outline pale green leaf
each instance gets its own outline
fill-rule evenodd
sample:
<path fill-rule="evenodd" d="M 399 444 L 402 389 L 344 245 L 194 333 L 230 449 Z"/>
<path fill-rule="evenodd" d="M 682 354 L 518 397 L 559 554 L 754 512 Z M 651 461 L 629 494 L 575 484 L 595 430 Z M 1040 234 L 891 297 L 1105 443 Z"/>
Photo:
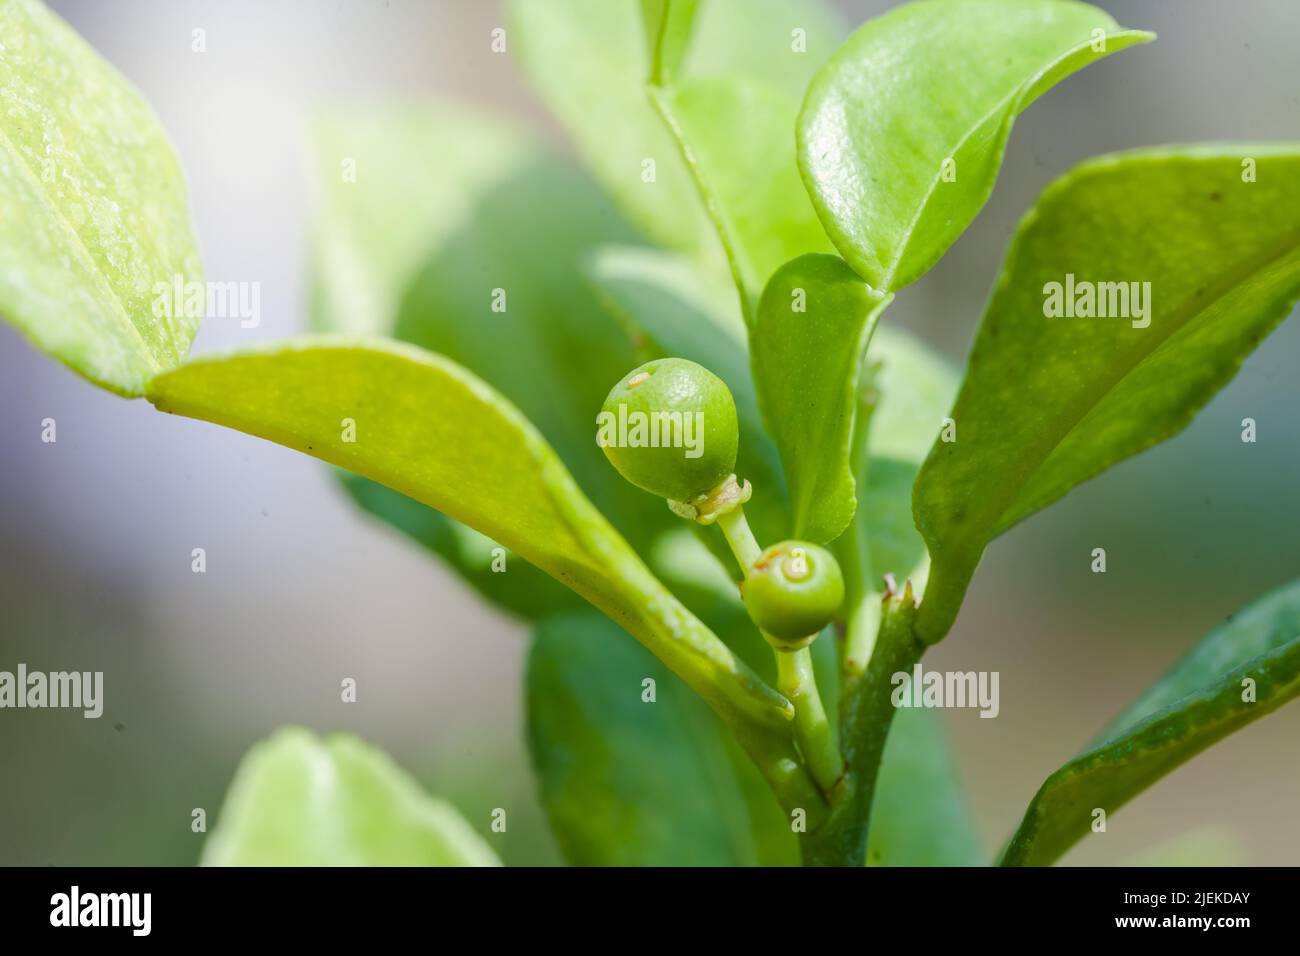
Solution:
<path fill-rule="evenodd" d="M 185 358 L 207 302 L 201 263 L 191 220 L 185 181 L 174 153 L 149 105 L 122 77 L 56 15 L 38 0 L 0 0 L 0 314 L 41 349 L 99 386 L 127 396 L 141 395 L 149 378 Z"/>
<path fill-rule="evenodd" d="M 644 25 L 638 0 L 509 0 L 509 47 L 539 96 L 566 131 L 590 171 L 634 224 L 657 243 L 689 254 L 701 261 L 718 261 L 720 250 L 673 140 L 646 96 L 645 81 L 649 71 Z"/>
<path fill-rule="evenodd" d="M 483 838 L 446 801 L 430 796 L 385 754 L 352 736 L 340 734 L 321 739 L 301 728 L 284 728 L 252 748 L 243 759 L 228 794 L 217 825 L 204 846 L 202 865 L 214 866 L 497 866 L 500 862 Z"/>
<path fill-rule="evenodd" d="M 1251 862 L 1249 849 L 1241 833 L 1234 829 L 1217 826 L 1204 826 L 1186 832 L 1164 842 L 1129 855 L 1117 863 L 1119 867 L 1245 867 Z"/>
<path fill-rule="evenodd" d="M 932 642 L 946 634 L 986 541 L 1105 469 L 1181 431 L 1204 404 L 1233 377 L 1246 355 L 1290 312 L 1300 292 L 1300 147 L 1240 144 L 1146 150 L 1088 161 L 1047 189 L 1016 235 L 978 334 L 955 409 L 955 442 L 937 441 L 916 484 L 915 513 L 934 560 L 931 586 L 916 623 L 923 638 Z M 1069 283 L 1075 283 L 1071 304 L 1082 307 L 1086 290 L 1100 291 L 1110 317 L 1055 315 Z"/>
<path fill-rule="evenodd" d="M 855 482 L 852 471 L 851 446 L 858 399 L 859 370 L 874 327 L 891 297 L 874 293 L 838 256 L 808 254 L 780 267 L 764 290 L 751 333 L 751 364 L 763 415 L 780 451 L 789 484 L 794 536 L 822 544 L 837 538 L 851 521 L 856 508 Z"/>
<path fill-rule="evenodd" d="M 709 221 L 721 236 L 749 311 L 770 272 L 796 254 L 830 248 L 797 177 L 792 125 L 807 81 L 842 35 L 838 20 L 820 0 L 707 0 L 692 17 L 673 15 L 669 48 L 648 43 L 638 0 L 514 0 L 512 37 L 534 87 L 563 124 L 591 170 L 640 228 L 662 245 L 687 253 L 710 269 L 717 265 L 718 246 Z M 646 47 L 665 50 L 676 67 L 658 72 L 653 98 L 662 117 L 653 109 L 644 84 L 654 71 Z"/>
<path fill-rule="evenodd" d="M 832 246 L 820 224 L 799 179 L 790 129 L 798 106 L 798 96 L 757 78 L 740 75 L 685 80 L 670 88 L 654 90 L 653 95 L 688 158 L 731 265 L 746 316 L 752 316 L 765 283 L 782 264 L 800 254 L 832 251 Z"/>
<path fill-rule="evenodd" d="M 654 578 L 627 543 L 592 506 L 534 427 L 490 386 L 441 356 L 401 343 L 321 338 L 292 341 L 246 352 L 195 360 L 153 380 L 148 398 L 162 410 L 223 424 L 310 454 L 390 487 L 473 527 L 552 575 L 618 621 L 699 693 L 755 747 L 788 730 L 788 703 L 764 685 Z"/>
<path fill-rule="evenodd" d="M 324 332 L 393 335 L 402 296 L 428 259 L 474 226 L 479 205 L 505 183 L 539 160 L 540 151 L 530 137 L 507 120 L 451 103 L 378 104 L 321 114 L 314 123 L 312 144 L 317 198 L 312 254 L 314 325 Z"/>
<path fill-rule="evenodd" d="M 1004 854 L 1003 865 L 1044 865 L 1052 862 L 1090 832 L 1095 807 L 1109 815 L 1166 774 L 1221 739 L 1300 695 L 1300 583 L 1293 583 L 1267 595 L 1215 628 L 1180 662 L 1105 730 L 1094 744 L 1049 777 L 1036 794 Z"/>
<path fill-rule="evenodd" d="M 699 5 L 699 0 L 641 0 L 643 20 L 651 65 L 650 76 L 652 82 L 665 82 L 673 78 L 686 54 Z"/>
<path fill-rule="evenodd" d="M 912 282 L 932 267 L 975 217 L 991 193 L 1015 116 L 1061 79 L 1108 54 L 1154 38 L 1150 33 L 1122 30 L 1103 10 L 1070 0 L 925 0 L 900 7 L 861 26 L 821 69 L 809 87 L 797 125 L 799 166 L 819 217 L 844 259 L 873 287 L 891 292 Z"/>

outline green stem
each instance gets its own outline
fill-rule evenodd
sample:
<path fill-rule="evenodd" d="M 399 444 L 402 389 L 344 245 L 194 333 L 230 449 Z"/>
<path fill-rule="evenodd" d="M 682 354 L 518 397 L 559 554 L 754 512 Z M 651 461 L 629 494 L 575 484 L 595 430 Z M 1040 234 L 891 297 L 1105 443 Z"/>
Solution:
<path fill-rule="evenodd" d="M 869 663 L 863 675 L 845 695 L 841 705 L 841 737 L 847 769 L 842 792 L 825 824 L 809 835 L 803 846 L 805 863 L 809 865 L 861 866 L 865 861 L 871 810 L 877 776 L 895 709 L 891 700 L 893 674 L 910 671 L 926 648 L 911 632 L 915 609 L 909 587 L 904 594 L 889 597 L 883 614 L 882 625 Z"/>
<path fill-rule="evenodd" d="M 736 559 L 744 576 L 748 576 L 749 570 L 761 557 L 762 551 L 749 526 L 741 505 L 718 517 L 716 523 L 722 532 Z"/>
<path fill-rule="evenodd" d="M 873 652 L 882 618 L 883 592 L 871 560 L 866 523 L 858 514 L 837 543 L 837 551 L 846 582 L 846 600 L 845 637 L 841 653 L 842 686 L 846 694 L 865 671 Z M 850 456 L 859 490 L 867 487 L 869 463 L 868 442 L 871 421 L 877 404 L 877 394 L 872 381 L 871 369 L 864 369 L 851 441 Z"/>
<path fill-rule="evenodd" d="M 835 747 L 830 725 L 816 685 L 810 649 L 805 647 L 792 652 L 777 651 L 778 689 L 791 701 L 795 711 L 794 725 L 795 737 L 809 770 L 821 791 L 829 797 L 834 793 L 842 775 L 844 764 Z"/>
<path fill-rule="evenodd" d="M 809 648 L 804 648 L 794 652 L 780 651 L 774 648 L 778 672 L 778 688 L 790 701 L 794 709 L 794 733 L 796 742 L 810 773 L 823 794 L 830 796 L 842 774 L 843 763 L 836 750 L 830 726 L 816 683 Z M 762 550 L 754 536 L 743 513 L 743 507 L 738 505 L 732 510 L 717 517 L 717 522 L 745 577 L 762 555 Z M 774 642 L 764 635 L 770 645 Z"/>

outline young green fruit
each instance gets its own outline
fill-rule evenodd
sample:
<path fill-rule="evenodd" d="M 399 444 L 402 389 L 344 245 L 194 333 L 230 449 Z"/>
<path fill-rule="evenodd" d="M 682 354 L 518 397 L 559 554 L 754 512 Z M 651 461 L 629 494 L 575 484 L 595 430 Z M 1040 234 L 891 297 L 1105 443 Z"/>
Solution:
<path fill-rule="evenodd" d="M 844 585 L 839 565 L 829 551 L 809 542 L 790 540 L 768 547 L 753 566 L 742 584 L 742 598 L 751 619 L 767 634 L 781 644 L 778 649 L 795 650 L 809 643 L 832 619 L 844 600 Z"/>
<path fill-rule="evenodd" d="M 734 472 L 738 441 L 737 413 L 730 390 L 720 378 L 696 363 L 678 357 L 648 361 L 623 377 L 611 390 L 597 418 L 597 441 L 608 459 L 625 479 L 648 492 L 673 501 L 686 502 L 712 491 Z"/>

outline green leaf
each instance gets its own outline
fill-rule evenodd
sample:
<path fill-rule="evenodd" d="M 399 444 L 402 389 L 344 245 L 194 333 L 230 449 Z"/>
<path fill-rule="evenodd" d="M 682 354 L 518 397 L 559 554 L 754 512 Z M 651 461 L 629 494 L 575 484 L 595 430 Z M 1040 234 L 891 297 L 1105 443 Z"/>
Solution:
<path fill-rule="evenodd" d="M 1300 147 L 1255 144 L 1158 149 L 1105 157 L 1084 164 L 1047 189 L 1017 233 L 973 347 L 968 372 L 954 410 L 956 442 L 937 441 L 916 484 L 915 515 L 934 558 L 930 592 L 917 620 L 920 636 L 932 642 L 947 632 L 985 542 L 1087 479 L 1184 429 L 1196 411 L 1233 377 L 1245 356 L 1289 313 L 1300 292 Z M 1070 281 L 1079 292 L 1109 283 L 1132 295 L 1125 318 L 1047 317 L 1052 302 Z M 1109 312 L 1125 311 L 1119 295 L 1107 295 Z"/>
<path fill-rule="evenodd" d="M 720 252 L 689 175 L 670 136 L 646 96 L 644 84 L 649 70 L 644 24 L 637 0 L 510 0 L 508 33 L 511 49 L 536 92 L 569 135 L 588 169 L 620 206 L 631 222 L 657 243 L 687 253 L 698 260 L 718 262 Z"/>
<path fill-rule="evenodd" d="M 202 269 L 180 166 L 149 105 L 121 76 L 55 14 L 37 0 L 0 0 L 0 313 L 40 349 L 99 386 L 129 397 L 141 395 L 149 378 L 184 359 L 202 317 L 175 301 L 174 289 L 202 281 Z"/>
<path fill-rule="evenodd" d="M 950 409 L 959 385 L 959 373 L 947 359 L 905 331 L 882 324 L 873 335 L 867 359 L 867 367 L 870 413 L 865 451 L 854 464 L 859 488 L 854 528 L 869 556 L 873 590 L 884 574 L 893 573 L 900 583 L 911 578 L 916 594 L 923 594 L 928 576 L 928 552 L 912 518 L 912 488 L 944 414 Z"/>
<path fill-rule="evenodd" d="M 625 324 L 628 334 L 639 346 L 641 360 L 666 356 L 684 357 L 708 368 L 729 386 L 736 404 L 740 433 L 737 475 L 753 484 L 754 496 L 744 509 L 758 540 L 775 541 L 790 536 L 785 480 L 776 448 L 763 426 L 748 362 L 745 325 L 734 308 L 734 293 L 693 266 L 684 257 L 645 248 L 608 247 L 599 250 L 588 258 L 587 273 L 608 309 Z M 711 539 L 720 543 L 723 562 L 730 568 L 733 559 L 717 534 L 710 532 Z"/>
<path fill-rule="evenodd" d="M 611 387 L 640 361 L 624 327 L 600 303 L 582 273 L 581 262 L 599 242 L 626 243 L 636 239 L 598 192 L 579 173 L 552 159 L 542 156 L 480 200 L 469 222 L 429 257 L 404 293 L 394 331 L 397 337 L 443 355 L 481 377 L 508 398 L 542 432 L 587 495 L 638 549 L 676 520 L 664 505 L 618 477 L 595 442 L 596 418 Z"/>
<path fill-rule="evenodd" d="M 776 748 L 789 726 L 789 703 L 765 686 L 652 576 L 631 548 L 592 506 L 534 427 L 495 390 L 446 358 L 397 342 L 318 338 L 287 342 L 247 352 L 195 360 L 152 381 L 148 397 L 161 410 L 216 422 L 305 452 L 391 487 L 472 527 L 532 562 L 603 610 L 645 644 L 723 716 L 769 769 L 778 765 Z"/>
<path fill-rule="evenodd" d="M 283 728 L 251 749 L 241 763 L 222 810 L 220 821 L 205 845 L 201 864 L 210 866 L 500 866 L 495 853 L 448 802 L 427 795 L 415 781 L 382 752 L 349 735 L 336 734 L 322 740 L 302 728 Z"/>
<path fill-rule="evenodd" d="M 1203 826 L 1178 835 L 1162 843 L 1127 856 L 1115 865 L 1127 867 L 1243 867 L 1250 865 L 1250 851 L 1241 834 L 1233 829 L 1216 826 Z"/>
<path fill-rule="evenodd" d="M 1150 33 L 1120 30 L 1109 14 L 1085 4 L 1058 0 L 930 0 L 903 6 L 865 24 L 824 65 L 810 84 L 797 125 L 799 167 L 821 221 L 845 260 L 873 287 L 894 292 L 930 269 L 971 222 L 990 195 L 1015 117 L 1062 78 L 1111 53 L 1154 38 Z"/>
<path fill-rule="evenodd" d="M 503 184 L 533 165 L 541 154 L 531 138 L 513 124 L 486 112 L 450 103 L 412 105 L 369 104 L 364 108 L 332 111 L 317 118 L 313 126 L 313 154 L 318 197 L 312 249 L 313 323 L 321 331 L 355 334 L 393 335 L 403 293 L 432 255 L 456 242 L 466 229 L 473 229 L 478 207 Z"/>
<path fill-rule="evenodd" d="M 654 90 L 652 95 L 686 155 L 726 252 L 746 317 L 752 316 L 765 283 L 782 264 L 800 254 L 833 250 L 800 182 L 789 131 L 798 107 L 798 97 L 751 76 L 687 79 L 674 87 Z"/>
<path fill-rule="evenodd" d="M 764 290 L 751 335 L 751 363 L 764 418 L 779 448 L 789 483 L 795 536 L 822 544 L 837 538 L 851 521 L 856 508 L 855 482 L 852 471 L 851 445 L 858 400 L 859 370 L 876 322 L 892 297 L 876 294 L 836 256 L 808 254 L 781 266 Z"/>
<path fill-rule="evenodd" d="M 643 20 L 651 65 L 650 75 L 652 82 L 665 82 L 673 78 L 684 59 L 699 6 L 699 0 L 641 0 Z"/>
<path fill-rule="evenodd" d="M 720 233 L 748 313 L 771 271 L 796 254 L 830 248 L 799 181 L 790 131 L 808 78 L 842 35 L 837 19 L 822 2 L 795 3 L 790 0 L 708 0 L 692 18 L 669 6 L 670 21 L 656 20 L 651 9 L 645 22 L 666 28 L 648 46 L 669 58 L 665 69 L 648 60 L 644 23 L 635 0 L 514 0 L 512 36 L 533 85 L 566 129 L 594 174 L 647 236 L 712 268 L 719 256 L 709 222 Z M 654 86 L 654 108 L 645 93 L 647 76 L 667 84 Z"/>
<path fill-rule="evenodd" d="M 633 241 L 630 231 L 583 178 L 550 156 L 512 124 L 460 106 L 378 107 L 334 113 L 317 124 L 318 177 L 325 185 L 313 256 L 317 326 L 336 331 L 366 331 L 391 335 L 445 355 L 496 386 L 537 425 L 597 506 L 640 548 L 673 520 L 665 508 L 648 507 L 644 494 L 623 482 L 610 480 L 610 467 L 593 442 L 596 413 L 610 386 L 639 361 L 624 331 L 598 304 L 580 274 L 578 261 L 596 241 Z M 485 598 L 531 618 L 572 606 L 561 591 L 527 574 L 502 576 L 489 571 L 491 542 L 475 541 L 475 533 L 442 516 L 429 514 L 396 492 L 356 480 L 347 486 L 359 503 L 442 556 Z"/>
<path fill-rule="evenodd" d="M 964 790 L 960 782 L 950 746 L 937 714 L 921 709 L 900 709 L 895 717 L 887 741 L 876 786 L 868 841 L 867 864 L 873 866 L 981 866 L 986 858 Z"/>
<path fill-rule="evenodd" d="M 761 290 L 779 266 L 798 255 L 833 249 L 800 182 L 790 131 L 810 77 L 844 34 L 838 18 L 824 4 L 786 0 L 714 0 L 702 9 L 695 54 L 681 77 L 670 83 L 652 76 L 651 97 L 676 140 L 727 255 L 747 321 L 753 317 Z"/>
<path fill-rule="evenodd" d="M 797 847 L 786 816 L 762 779 L 715 716 L 681 682 L 609 620 L 590 611 L 545 620 L 536 631 L 527 667 L 528 740 L 545 807 L 565 858 L 573 865 L 628 866 L 684 866 L 796 865 Z M 653 681 L 654 702 L 644 700 L 648 680 Z"/>
<path fill-rule="evenodd" d="M 1275 590 L 1210 632 L 1188 655 L 1109 726 L 1089 748 L 1050 776 L 1035 796 L 1003 856 L 1002 865 L 1045 865 L 1054 861 L 1089 832 L 1095 807 L 1104 809 L 1108 816 L 1138 793 L 1204 749 L 1300 695 L 1300 581 Z"/>

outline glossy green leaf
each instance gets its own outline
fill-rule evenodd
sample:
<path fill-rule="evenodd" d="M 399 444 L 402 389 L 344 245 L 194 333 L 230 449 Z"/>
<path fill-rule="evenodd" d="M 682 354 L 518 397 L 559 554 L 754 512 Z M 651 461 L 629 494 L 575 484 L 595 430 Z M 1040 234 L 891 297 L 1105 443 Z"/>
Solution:
<path fill-rule="evenodd" d="M 186 186 L 179 164 L 149 105 L 124 79 L 52 11 L 36 0 L 0 0 L 0 314 L 42 350 L 99 386 L 127 396 L 141 395 L 148 379 L 185 358 L 203 312 L 186 307 L 195 283 L 202 283 L 202 267 L 190 215 Z"/>
<path fill-rule="evenodd" d="M 1090 831 L 1094 808 L 1103 808 L 1109 817 L 1119 807 L 1173 769 L 1226 736 L 1300 695 L 1300 583 L 1293 583 L 1267 595 L 1213 630 L 1177 665 L 1110 725 L 1086 751 L 1052 774 L 1038 791 L 1003 856 L 1003 865 L 1049 865 Z"/>
<path fill-rule="evenodd" d="M 873 287 L 891 292 L 912 282 L 932 267 L 975 217 L 991 193 L 1015 116 L 1061 79 L 1108 54 L 1154 38 L 1150 33 L 1120 30 L 1112 17 L 1095 7 L 1066 0 L 927 0 L 900 7 L 861 26 L 821 69 L 809 87 L 797 126 L 799 166 L 819 217 L 844 259 Z"/>
<path fill-rule="evenodd" d="M 715 717 L 689 689 L 609 620 L 591 611 L 547 619 L 536 630 L 527 668 L 528 740 L 548 817 L 566 859 L 573 865 L 654 866 L 797 865 L 799 852 L 786 817 L 763 780 Z"/>
<path fill-rule="evenodd" d="M 868 842 L 867 864 L 873 866 L 981 866 L 986 858 L 964 789 L 959 780 L 952 750 L 937 714 L 921 709 L 899 709 L 890 730 L 875 791 Z"/>
<path fill-rule="evenodd" d="M 350 735 L 339 734 L 322 739 L 301 728 L 285 728 L 253 747 L 242 760 L 221 812 L 220 820 L 205 845 L 201 863 L 207 866 L 496 866 L 500 862 L 483 838 L 445 801 L 430 796 L 385 754 Z"/>
<path fill-rule="evenodd" d="M 148 397 L 161 410 L 215 422 L 306 452 L 390 487 L 473 527 L 552 575 L 619 622 L 710 703 L 753 748 L 770 745 L 788 730 L 788 703 L 765 686 L 652 576 L 631 548 L 592 506 L 535 428 L 494 389 L 444 357 L 397 342 L 318 338 L 293 341 L 247 352 L 195 360 L 152 381 Z"/>
<path fill-rule="evenodd" d="M 483 113 L 449 105 L 360 109 L 332 114 L 317 125 L 318 175 L 325 183 L 313 263 L 317 325 L 332 331 L 360 330 L 392 335 L 445 355 L 494 385 L 537 425 L 597 506 L 640 548 L 673 520 L 664 508 L 649 507 L 644 495 L 624 482 L 610 481 L 610 468 L 594 444 L 595 415 L 611 384 L 639 361 L 622 327 L 597 303 L 579 271 L 579 260 L 594 242 L 633 240 L 628 229 L 584 179 L 550 156 L 514 126 Z M 475 533 L 440 515 L 427 514 L 391 489 L 354 480 L 347 486 L 361 504 L 439 554 L 490 601 L 533 618 L 569 605 L 561 590 L 542 585 L 530 591 L 524 577 L 493 575 Z"/>
<path fill-rule="evenodd" d="M 736 404 L 741 437 L 736 474 L 753 485 L 754 495 L 744 509 L 755 534 L 763 541 L 782 540 L 790 535 L 789 513 L 786 504 L 786 485 L 776 447 L 763 426 L 748 362 L 745 326 L 735 306 L 734 293 L 722 283 L 716 283 L 681 256 L 643 248 L 609 247 L 597 251 L 588 259 L 587 274 L 610 311 L 622 321 L 644 360 L 664 356 L 684 357 L 703 365 L 728 384 Z M 713 532 L 725 565 L 731 566 L 731 555 Z"/>
<path fill-rule="evenodd" d="M 877 320 L 891 299 L 873 291 L 835 255 L 807 255 L 793 260 L 780 268 L 764 289 L 751 334 L 751 364 L 763 415 L 778 446 L 789 483 L 794 536 L 822 544 L 837 538 L 850 522 L 857 506 L 850 447 L 858 402 L 859 370 Z"/>
<path fill-rule="evenodd" d="M 1300 292 L 1300 147 L 1245 144 L 1149 150 L 1090 160 L 1047 189 L 1016 235 L 973 348 L 969 368 L 954 410 L 956 441 L 936 443 L 917 481 L 915 515 L 934 558 L 930 592 L 917 618 L 921 636 L 932 641 L 946 633 L 985 542 L 1088 478 L 1182 430 L 1201 406 L 1233 377 L 1245 356 L 1289 313 Z M 1101 290 L 1110 318 L 1049 316 L 1074 282 L 1073 305 L 1085 304 L 1085 293 Z"/>

